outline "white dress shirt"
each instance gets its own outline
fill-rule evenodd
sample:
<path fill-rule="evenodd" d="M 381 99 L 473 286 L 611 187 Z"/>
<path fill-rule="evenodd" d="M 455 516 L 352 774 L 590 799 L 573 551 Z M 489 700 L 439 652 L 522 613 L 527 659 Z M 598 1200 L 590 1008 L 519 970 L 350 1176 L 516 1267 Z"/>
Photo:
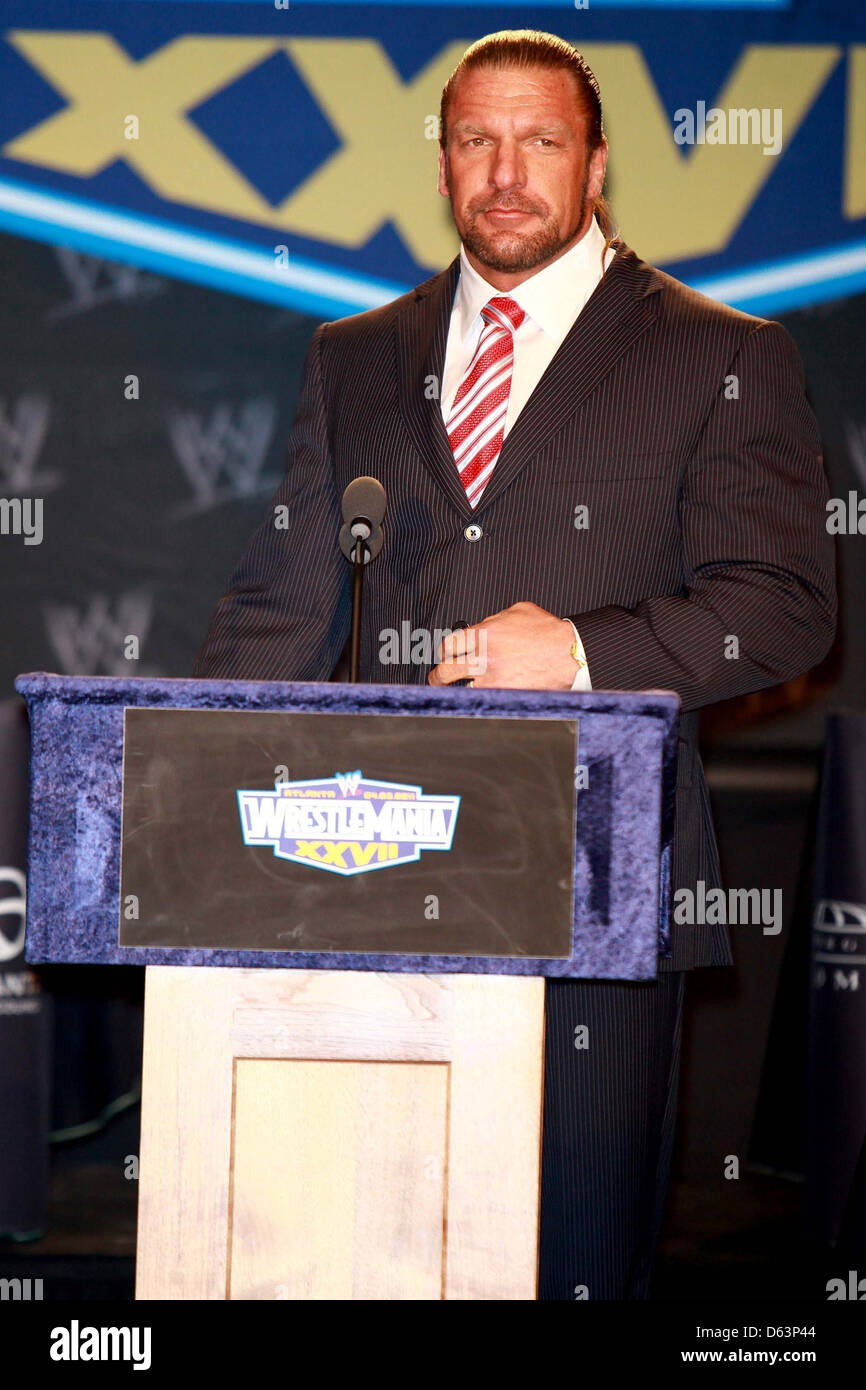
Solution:
<path fill-rule="evenodd" d="M 450 408 L 474 354 L 483 327 L 482 308 L 494 296 L 508 296 L 522 307 L 525 317 L 514 335 L 514 360 L 511 386 L 504 428 L 506 436 L 600 280 L 605 239 L 594 217 L 585 235 L 561 257 L 506 292 L 491 286 L 469 262 L 461 244 L 460 257 L 460 276 L 452 310 L 446 349 L 441 397 L 442 420 L 447 423 Z M 592 689 L 587 664 L 580 666 L 571 689 Z M 611 246 L 603 257 L 605 270 L 616 253 Z M 585 664 L 585 654 L 576 628 L 572 624 L 581 658 Z"/>

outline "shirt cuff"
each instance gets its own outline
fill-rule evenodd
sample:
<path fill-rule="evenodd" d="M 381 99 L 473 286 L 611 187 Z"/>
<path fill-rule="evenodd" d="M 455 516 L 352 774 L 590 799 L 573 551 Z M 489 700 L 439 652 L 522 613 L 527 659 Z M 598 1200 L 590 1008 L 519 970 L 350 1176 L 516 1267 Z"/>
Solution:
<path fill-rule="evenodd" d="M 583 663 L 577 671 L 570 690 L 592 690 L 591 682 L 584 648 L 575 624 L 570 618 L 566 618 L 573 630 L 578 649 L 578 653 Z"/>

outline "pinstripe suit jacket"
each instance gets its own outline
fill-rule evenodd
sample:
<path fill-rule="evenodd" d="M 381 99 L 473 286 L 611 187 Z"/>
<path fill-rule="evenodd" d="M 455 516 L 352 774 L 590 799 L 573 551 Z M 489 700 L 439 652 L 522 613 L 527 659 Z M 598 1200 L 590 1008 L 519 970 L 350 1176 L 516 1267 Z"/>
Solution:
<path fill-rule="evenodd" d="M 361 678 L 370 683 L 426 683 L 430 666 L 380 662 L 383 630 L 452 628 L 459 619 L 472 623 L 524 599 L 573 620 L 581 633 L 594 689 L 669 689 L 682 700 L 672 887 L 721 886 L 718 856 L 697 738 L 699 707 L 790 679 L 819 661 L 831 645 L 836 621 L 832 544 L 824 525 L 827 492 L 815 419 L 805 397 L 801 361 L 787 330 L 712 302 L 647 264 L 622 242 L 615 257 L 511 429 L 479 505 L 473 512 L 464 496 L 445 432 L 437 396 L 460 260 L 392 304 L 317 328 L 308 352 L 283 481 L 272 500 L 289 525 L 277 527 L 273 509 L 253 537 L 216 611 L 195 665 L 196 676 L 326 681 L 340 658 L 350 627 L 349 570 L 337 546 L 341 493 L 353 476 L 373 474 L 388 492 L 385 548 L 366 574 Z M 675 926 L 669 969 L 730 962 L 728 935 L 722 926 Z M 481 539 L 466 539 L 469 523 L 482 527 Z"/>

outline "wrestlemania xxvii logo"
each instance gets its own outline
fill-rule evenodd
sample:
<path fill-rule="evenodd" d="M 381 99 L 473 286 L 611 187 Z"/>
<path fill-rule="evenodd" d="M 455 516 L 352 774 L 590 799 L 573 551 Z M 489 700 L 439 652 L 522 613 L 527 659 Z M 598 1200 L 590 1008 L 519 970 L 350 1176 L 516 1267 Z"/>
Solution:
<path fill-rule="evenodd" d="M 424 795 L 422 787 L 363 778 L 361 770 L 335 774 L 333 778 L 281 783 L 273 790 L 239 790 L 237 794 L 244 843 L 249 846 L 271 846 L 276 857 L 346 876 L 417 861 L 422 850 L 451 850 L 461 797 L 456 795 Z"/>

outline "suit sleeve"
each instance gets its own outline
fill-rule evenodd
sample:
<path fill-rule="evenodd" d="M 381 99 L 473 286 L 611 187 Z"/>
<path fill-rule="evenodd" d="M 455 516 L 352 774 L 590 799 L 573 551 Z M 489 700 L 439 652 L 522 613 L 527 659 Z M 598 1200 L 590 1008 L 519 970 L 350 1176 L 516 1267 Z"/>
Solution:
<path fill-rule="evenodd" d="M 194 677 L 266 680 L 326 680 L 334 670 L 348 636 L 350 623 L 349 569 L 338 547 L 341 513 L 329 443 L 321 359 L 324 325 L 317 329 L 305 361 L 300 395 L 290 437 L 285 477 L 272 498 L 268 515 L 254 535 L 215 612 L 194 666 Z"/>
<path fill-rule="evenodd" d="M 787 681 L 818 663 L 830 648 L 835 630 L 836 602 L 833 542 L 826 529 L 827 488 L 816 421 L 805 394 L 802 364 L 794 342 L 782 325 L 768 322 L 751 329 L 728 370 L 738 383 L 739 397 L 728 399 L 723 388 L 714 402 L 684 473 L 679 502 L 685 584 L 681 595 L 649 597 L 632 608 L 611 605 L 572 616 L 582 639 L 594 689 L 669 689 L 679 693 L 685 711 Z"/>

